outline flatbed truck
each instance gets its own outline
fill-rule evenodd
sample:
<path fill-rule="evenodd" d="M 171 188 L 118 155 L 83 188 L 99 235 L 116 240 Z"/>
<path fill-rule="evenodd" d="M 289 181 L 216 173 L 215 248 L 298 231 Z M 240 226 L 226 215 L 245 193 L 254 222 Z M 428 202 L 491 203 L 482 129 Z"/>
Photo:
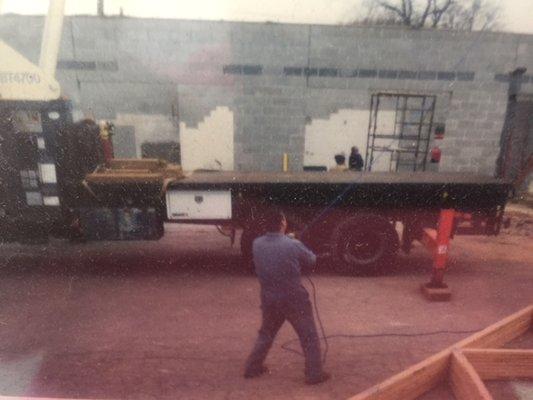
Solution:
<path fill-rule="evenodd" d="M 374 273 L 389 267 L 400 249 L 408 254 L 414 241 L 419 241 L 430 250 L 434 261 L 431 286 L 442 287 L 450 239 L 456 235 L 497 235 L 503 223 L 505 205 L 513 186 L 501 179 L 467 173 L 395 172 L 196 172 L 185 174 L 159 160 L 107 160 L 98 154 L 99 128 L 91 121 L 71 122 L 69 104 L 57 101 L 44 103 L 19 102 L 2 104 L 0 138 L 0 179 L 2 183 L 0 206 L 0 241 L 35 239 L 44 240 L 50 235 L 85 240 L 109 239 L 138 240 L 157 239 L 164 235 L 164 223 L 187 223 L 215 225 L 234 237 L 237 230 L 242 230 L 240 243 L 244 264 L 251 265 L 252 241 L 263 232 L 262 216 L 268 208 L 277 207 L 286 213 L 292 231 L 297 232 L 301 240 L 319 254 L 328 254 L 337 268 L 345 273 Z M 91 172 L 101 161 L 112 174 Z M 17 130 L 20 121 L 27 129 Z M 121 166 L 117 171 L 109 167 L 114 164 Z M 165 175 L 160 169 L 173 172 Z M 14 121 L 14 116 L 23 120 Z"/>
<path fill-rule="evenodd" d="M 352 272 L 373 272 L 389 265 L 400 248 L 408 253 L 414 240 L 422 240 L 429 229 L 437 230 L 442 210 L 453 210 L 452 229 L 448 236 L 459 234 L 497 235 L 502 225 L 504 209 L 511 187 L 508 183 L 496 178 L 460 173 L 432 173 L 426 172 L 406 173 L 348 172 L 195 172 L 166 183 L 162 194 L 160 186 L 142 182 L 91 183 L 90 187 L 102 206 L 126 207 L 130 206 L 145 207 L 149 204 L 158 211 L 162 222 L 218 225 L 229 231 L 242 228 L 241 250 L 245 260 L 250 258 L 252 242 L 262 231 L 262 216 L 266 210 L 276 206 L 287 214 L 291 230 L 298 232 L 300 239 L 318 252 L 331 254 L 340 270 Z"/>
<path fill-rule="evenodd" d="M 113 179 L 98 180 L 92 171 L 100 162 L 108 166 L 121 160 L 107 160 L 99 151 L 100 142 L 98 126 L 92 121 L 71 122 L 69 102 L 60 100 L 48 102 L 0 102 L 0 109 L 0 195 L 1 240 L 17 240 L 35 236 L 46 239 L 48 235 L 70 235 L 74 230 L 70 227 L 79 225 L 78 233 L 87 240 L 98 239 L 154 239 L 164 235 L 164 223 L 198 223 L 216 225 L 233 232 L 242 228 L 241 248 L 244 259 L 250 259 L 252 242 L 262 231 L 261 215 L 272 206 L 285 210 L 293 231 L 300 232 L 301 239 L 316 251 L 329 253 L 341 270 L 353 272 L 375 271 L 389 265 L 400 248 L 408 253 L 414 240 L 424 241 L 429 229 L 437 230 L 442 210 L 454 210 L 449 236 L 460 234 L 497 235 L 501 227 L 505 205 L 512 188 L 510 184 L 500 179 L 466 173 L 396 172 L 203 172 L 163 175 L 157 173 L 164 164 L 157 160 L 124 160 Z M 99 232 L 98 211 L 104 209 L 113 219 L 107 233 Z M 144 225 L 132 226 L 132 209 L 145 220 Z M 119 229 L 112 225 L 122 222 L 123 228 Z"/>

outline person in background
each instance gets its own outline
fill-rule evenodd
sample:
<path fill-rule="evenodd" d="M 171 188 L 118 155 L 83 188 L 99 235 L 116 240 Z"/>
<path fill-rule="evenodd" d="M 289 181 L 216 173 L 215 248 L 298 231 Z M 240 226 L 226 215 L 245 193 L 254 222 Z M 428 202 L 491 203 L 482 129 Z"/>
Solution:
<path fill-rule="evenodd" d="M 298 335 L 305 358 L 305 375 L 307 384 L 318 384 L 329 379 L 330 375 L 322 370 L 322 364 L 320 346 L 311 303 L 308 292 L 301 283 L 301 274 L 311 270 L 316 261 L 316 255 L 301 242 L 286 235 L 287 223 L 285 215 L 280 210 L 270 210 L 267 214 L 265 220 L 266 234 L 257 238 L 253 243 L 253 259 L 261 290 L 260 294 L 262 314 L 262 324 L 254 347 L 246 363 L 244 378 L 255 378 L 269 371 L 264 364 L 265 359 L 277 333 L 287 319 Z"/>
<path fill-rule="evenodd" d="M 336 166 L 331 168 L 330 171 L 335 172 L 343 172 L 347 170 L 346 163 L 346 156 L 342 153 L 338 154 L 337 154 L 333 157 L 335 158 Z"/>
<path fill-rule="evenodd" d="M 362 170 L 364 166 L 364 162 L 359 150 L 356 146 L 355 146 L 351 148 L 351 151 L 349 159 L 349 169 L 351 170 L 358 171 L 362 171 Z"/>

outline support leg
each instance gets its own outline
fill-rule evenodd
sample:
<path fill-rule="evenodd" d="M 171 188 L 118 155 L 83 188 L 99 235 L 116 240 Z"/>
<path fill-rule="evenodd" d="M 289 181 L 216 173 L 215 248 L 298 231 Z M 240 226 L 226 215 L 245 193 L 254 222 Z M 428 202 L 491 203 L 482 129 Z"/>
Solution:
<path fill-rule="evenodd" d="M 433 265 L 431 281 L 422 287 L 422 291 L 428 299 L 436 301 L 446 301 L 450 299 L 451 293 L 448 287 L 444 282 L 444 271 L 445 273 L 450 240 L 453 228 L 455 213 L 454 209 L 443 209 L 440 213 L 436 236 L 424 231 L 425 238 L 424 243 L 432 250 L 433 260 Z"/>

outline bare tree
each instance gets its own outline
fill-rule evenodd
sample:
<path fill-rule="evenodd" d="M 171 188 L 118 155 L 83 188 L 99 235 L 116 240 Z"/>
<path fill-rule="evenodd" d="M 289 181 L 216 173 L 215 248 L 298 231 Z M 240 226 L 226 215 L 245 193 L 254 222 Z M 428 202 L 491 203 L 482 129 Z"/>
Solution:
<path fill-rule="evenodd" d="M 365 16 L 354 23 L 369 25 L 403 25 L 414 29 L 427 28 L 445 28 L 457 30 L 491 30 L 497 26 L 500 11 L 499 7 L 495 5 L 494 0 L 380 0 L 376 1 L 366 0 L 364 7 L 366 11 Z"/>
<path fill-rule="evenodd" d="M 440 26 L 450 29 L 470 31 L 475 30 L 493 30 L 499 27 L 501 10 L 495 3 L 488 0 L 470 0 L 453 4 L 440 22 Z"/>

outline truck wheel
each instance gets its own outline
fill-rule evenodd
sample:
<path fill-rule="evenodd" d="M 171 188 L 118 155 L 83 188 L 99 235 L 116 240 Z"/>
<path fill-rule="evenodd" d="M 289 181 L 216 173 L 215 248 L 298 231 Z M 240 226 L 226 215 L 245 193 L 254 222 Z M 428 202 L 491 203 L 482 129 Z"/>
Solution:
<path fill-rule="evenodd" d="M 399 242 L 398 235 L 393 226 L 386 218 L 373 214 L 359 214 L 343 221 L 334 229 L 332 236 L 332 245 L 334 261 L 340 272 L 356 274 L 371 274 L 376 273 L 390 266 L 395 257 L 398 250 Z"/>

